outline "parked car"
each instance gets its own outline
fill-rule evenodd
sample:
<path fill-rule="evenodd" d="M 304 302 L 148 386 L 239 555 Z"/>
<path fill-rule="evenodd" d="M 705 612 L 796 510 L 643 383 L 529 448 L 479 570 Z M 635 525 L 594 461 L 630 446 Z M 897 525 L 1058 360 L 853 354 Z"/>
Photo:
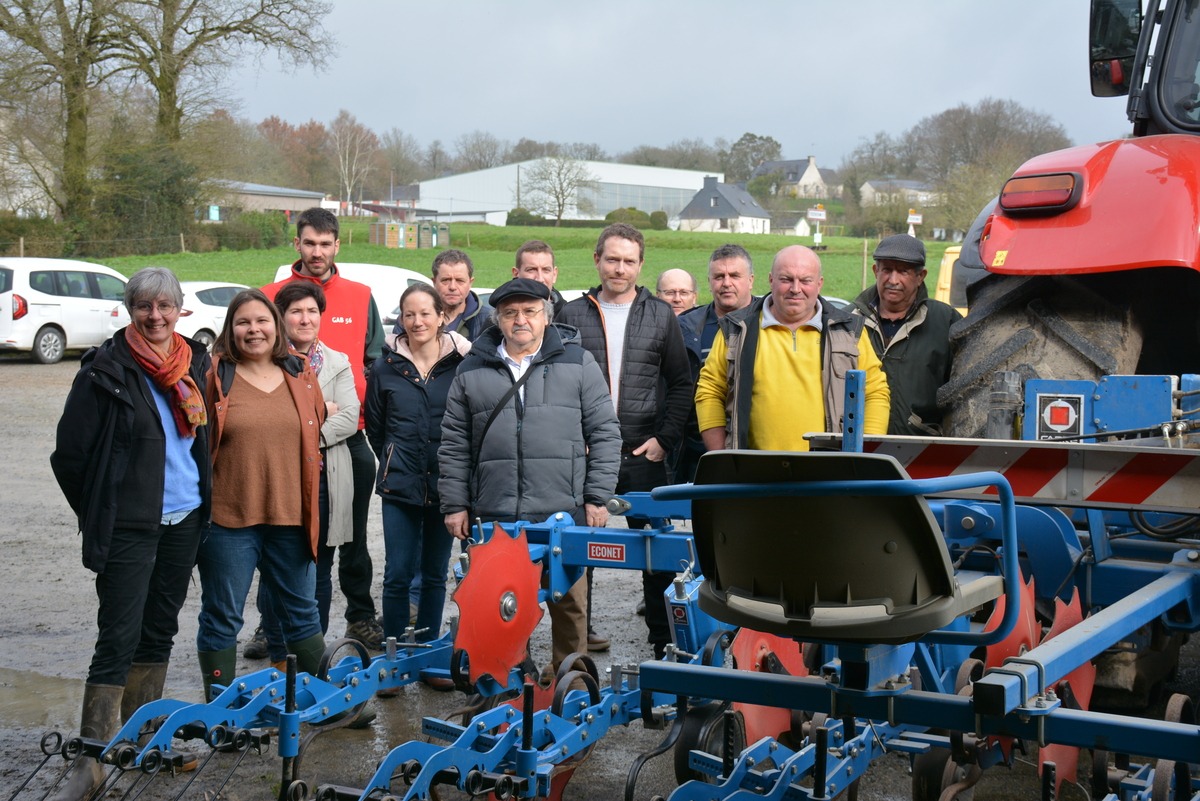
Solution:
<path fill-rule="evenodd" d="M 221 282 L 189 281 L 180 283 L 184 294 L 183 311 L 176 325 L 176 332 L 200 342 L 207 348 L 211 347 L 223 326 L 228 305 L 236 294 L 247 287 L 243 285 Z"/>
<path fill-rule="evenodd" d="M 853 301 L 835 296 L 825 296 L 825 300 L 829 301 L 831 305 L 838 309 L 843 309 L 852 310 L 853 306 Z"/>
<path fill-rule="evenodd" d="M 116 331 L 129 323 L 130 318 L 123 301 L 126 278 L 110 267 L 74 260 L 43 258 L 0 258 L 0 349 L 30 353 L 34 361 L 45 364 L 57 363 L 68 350 L 81 350 L 101 344 Z"/>
<path fill-rule="evenodd" d="M 386 322 L 389 311 L 397 307 L 400 296 L 407 287 L 414 283 L 432 284 L 432 279 L 416 271 L 393 266 L 367 263 L 337 262 L 336 266 L 339 274 L 348 279 L 369 286 L 381 319 L 390 328 L 391 324 Z M 286 280 L 291 274 L 291 264 L 286 264 L 278 268 L 274 281 Z"/>
<path fill-rule="evenodd" d="M 386 329 L 390 332 L 400 316 L 401 310 L 398 304 L 388 313 L 383 316 L 383 321 Z M 491 294 L 495 288 L 480 288 L 472 287 L 472 291 L 475 292 L 483 306 L 488 306 Z"/>

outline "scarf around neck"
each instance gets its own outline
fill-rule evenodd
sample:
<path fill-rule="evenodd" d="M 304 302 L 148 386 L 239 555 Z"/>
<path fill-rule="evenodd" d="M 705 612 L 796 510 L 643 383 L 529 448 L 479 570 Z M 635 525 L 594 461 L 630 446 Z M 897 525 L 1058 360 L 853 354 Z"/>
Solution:
<path fill-rule="evenodd" d="M 194 438 L 199 427 L 207 423 L 205 404 L 197 385 L 190 375 L 191 349 L 180 334 L 175 333 L 165 349 L 152 345 L 133 325 L 125 327 L 125 338 L 135 362 L 159 389 L 168 397 L 177 429 L 181 437 Z"/>

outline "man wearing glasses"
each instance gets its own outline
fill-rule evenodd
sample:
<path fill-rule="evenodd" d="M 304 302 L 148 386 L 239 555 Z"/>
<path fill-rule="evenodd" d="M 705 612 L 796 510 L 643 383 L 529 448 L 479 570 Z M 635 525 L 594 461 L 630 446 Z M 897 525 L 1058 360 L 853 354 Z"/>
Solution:
<path fill-rule="evenodd" d="M 656 295 L 671 307 L 677 317 L 696 306 L 697 288 L 695 277 L 685 270 L 677 268 L 673 268 L 660 273 L 656 285 Z"/>
<path fill-rule="evenodd" d="M 596 362 L 568 333 L 551 324 L 552 310 L 549 289 L 537 280 L 516 277 L 495 290 L 491 297 L 495 325 L 484 330 L 457 371 L 447 399 L 439 451 L 439 493 L 448 531 L 461 541 L 469 535 L 469 520 L 477 516 L 485 522 L 541 521 L 558 512 L 569 512 L 578 525 L 604 526 L 609 516 L 605 504 L 612 498 L 617 481 L 621 446 L 620 431 L 604 378 Z M 582 577 L 561 600 L 548 604 L 552 625 L 552 662 L 543 675 L 552 675 L 569 653 L 587 651 L 587 583 Z"/>

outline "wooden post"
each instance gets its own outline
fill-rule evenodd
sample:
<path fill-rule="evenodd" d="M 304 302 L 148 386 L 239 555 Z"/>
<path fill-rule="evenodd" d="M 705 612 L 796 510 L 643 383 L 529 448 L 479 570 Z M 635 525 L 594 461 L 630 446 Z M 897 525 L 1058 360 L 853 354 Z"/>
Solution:
<path fill-rule="evenodd" d="M 181 231 L 179 235 L 181 253 L 187 253 L 184 235 Z"/>
<path fill-rule="evenodd" d="M 24 257 L 24 253 L 25 249 L 24 244 L 24 238 L 22 235 L 19 239 L 19 256 Z"/>

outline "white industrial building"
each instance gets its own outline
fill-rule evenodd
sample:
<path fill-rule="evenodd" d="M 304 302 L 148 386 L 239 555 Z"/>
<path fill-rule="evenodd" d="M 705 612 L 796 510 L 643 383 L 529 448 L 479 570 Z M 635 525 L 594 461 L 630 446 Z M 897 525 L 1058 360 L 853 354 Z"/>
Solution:
<path fill-rule="evenodd" d="M 601 219 L 614 209 L 632 207 L 648 213 L 663 211 L 673 220 L 703 186 L 705 177 L 715 175 L 709 172 L 591 161 L 583 161 L 594 182 L 580 190 L 586 213 L 573 206 L 564 214 L 564 219 Z M 504 225 L 509 209 L 526 204 L 532 192 L 528 176 L 537 159 L 523 162 L 420 182 L 419 206 L 423 210 L 433 210 L 438 218 L 452 218 L 456 220 L 482 220 L 495 225 Z M 717 180 L 723 180 L 723 174 L 717 173 Z"/>

